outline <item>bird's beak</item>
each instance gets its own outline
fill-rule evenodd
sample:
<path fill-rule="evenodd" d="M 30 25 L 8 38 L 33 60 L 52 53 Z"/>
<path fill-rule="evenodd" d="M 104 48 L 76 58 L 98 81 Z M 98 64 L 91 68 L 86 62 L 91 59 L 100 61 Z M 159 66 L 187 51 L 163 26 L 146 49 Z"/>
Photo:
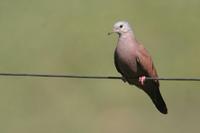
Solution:
<path fill-rule="evenodd" d="M 112 31 L 107 34 L 110 35 L 114 33 L 118 33 L 118 29 L 114 28 L 113 29 Z"/>

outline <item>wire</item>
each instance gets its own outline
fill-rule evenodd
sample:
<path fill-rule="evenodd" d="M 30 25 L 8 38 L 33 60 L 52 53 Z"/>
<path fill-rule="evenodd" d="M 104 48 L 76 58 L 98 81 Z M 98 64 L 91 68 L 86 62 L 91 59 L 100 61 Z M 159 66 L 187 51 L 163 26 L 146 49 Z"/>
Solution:
<path fill-rule="evenodd" d="M 33 77 L 50 78 L 65 78 L 82 79 L 114 79 L 112 80 L 118 79 L 122 79 L 120 80 L 124 79 L 122 77 L 114 76 L 91 76 L 75 75 L 71 75 L 55 74 L 41 74 L 25 73 L 0 73 L 0 76 L 4 76 L 17 77 Z M 200 81 L 200 78 L 174 78 L 158 77 L 159 78 L 146 77 L 147 80 L 157 80 L 174 81 Z M 139 78 L 133 77 L 129 77 L 132 79 L 137 79 Z"/>

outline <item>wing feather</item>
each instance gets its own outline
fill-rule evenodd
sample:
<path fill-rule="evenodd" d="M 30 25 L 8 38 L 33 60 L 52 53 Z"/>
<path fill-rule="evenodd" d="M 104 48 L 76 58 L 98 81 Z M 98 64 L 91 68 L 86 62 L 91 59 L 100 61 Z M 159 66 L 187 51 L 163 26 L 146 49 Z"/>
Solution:
<path fill-rule="evenodd" d="M 140 44 L 138 49 L 137 56 L 137 62 L 142 68 L 144 72 L 144 73 L 148 74 L 146 76 L 152 77 L 154 78 L 158 77 L 158 74 L 157 73 L 151 57 L 147 50 L 145 49 L 143 45 Z M 155 81 L 158 83 L 158 82 L 156 79 Z"/>

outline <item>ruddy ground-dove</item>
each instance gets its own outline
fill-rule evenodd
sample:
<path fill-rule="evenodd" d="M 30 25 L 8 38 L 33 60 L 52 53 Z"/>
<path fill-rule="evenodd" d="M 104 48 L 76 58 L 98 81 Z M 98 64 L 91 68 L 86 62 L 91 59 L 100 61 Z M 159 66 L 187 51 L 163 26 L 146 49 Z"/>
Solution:
<path fill-rule="evenodd" d="M 114 24 L 113 30 L 114 31 L 110 33 L 117 33 L 119 36 L 117 46 L 115 50 L 114 56 L 114 60 L 117 71 L 122 74 L 123 80 L 123 81 L 127 82 L 132 85 L 134 85 L 141 89 L 148 94 L 151 99 L 156 107 L 161 113 L 166 114 L 168 113 L 167 108 L 165 103 L 161 95 L 159 88 L 159 81 L 156 79 L 146 79 L 146 77 L 157 78 L 158 76 L 151 57 L 148 52 L 144 47 L 144 46 L 137 41 L 135 37 L 134 33 L 128 23 L 129 22 L 123 21 L 119 21 Z"/>

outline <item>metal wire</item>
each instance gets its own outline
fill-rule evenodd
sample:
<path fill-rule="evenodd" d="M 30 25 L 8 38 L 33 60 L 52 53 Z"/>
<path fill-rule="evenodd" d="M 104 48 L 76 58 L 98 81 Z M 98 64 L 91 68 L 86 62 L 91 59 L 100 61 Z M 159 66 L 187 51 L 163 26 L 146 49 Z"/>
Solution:
<path fill-rule="evenodd" d="M 41 74 L 25 73 L 0 73 L 0 76 L 18 77 L 32 77 L 49 78 L 65 78 L 82 79 L 106 79 L 104 80 L 109 79 L 114 79 L 112 80 L 119 79 L 123 79 L 122 77 L 114 76 L 92 76 L 84 75 L 86 76 L 82 75 L 76 75 L 60 74 Z M 200 81 L 200 78 L 199 77 L 195 78 L 179 78 L 163 77 L 154 78 L 150 77 L 146 77 L 147 80 L 157 80 L 174 81 Z M 132 79 L 137 79 L 139 78 L 133 77 L 129 77 Z"/>

